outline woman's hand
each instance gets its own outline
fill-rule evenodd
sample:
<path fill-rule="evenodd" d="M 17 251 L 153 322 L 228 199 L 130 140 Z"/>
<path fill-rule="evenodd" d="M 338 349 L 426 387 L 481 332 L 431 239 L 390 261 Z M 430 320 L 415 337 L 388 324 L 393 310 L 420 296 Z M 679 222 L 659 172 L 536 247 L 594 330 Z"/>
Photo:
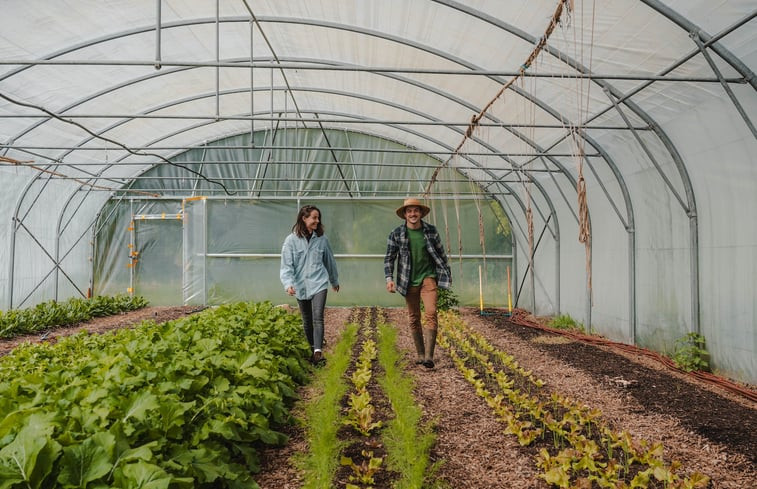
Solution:
<path fill-rule="evenodd" d="M 294 296 L 295 294 L 295 289 L 293 286 L 289 286 L 286 290 L 286 291 L 290 296 Z"/>
<path fill-rule="evenodd" d="M 389 293 L 395 293 L 396 291 L 396 289 L 395 284 L 393 280 L 389 280 L 386 284 L 386 288 Z"/>
<path fill-rule="evenodd" d="M 340 288 L 340 287 L 341 286 L 337 285 L 333 287 L 333 289 L 335 292 L 339 292 Z"/>

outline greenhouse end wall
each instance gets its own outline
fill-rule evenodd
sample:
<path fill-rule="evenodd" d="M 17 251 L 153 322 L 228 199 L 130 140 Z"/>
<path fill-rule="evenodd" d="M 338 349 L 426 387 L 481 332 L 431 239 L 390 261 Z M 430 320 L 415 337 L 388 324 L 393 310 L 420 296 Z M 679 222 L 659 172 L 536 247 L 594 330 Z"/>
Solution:
<path fill-rule="evenodd" d="M 145 296 L 153 305 L 210 304 L 251 300 L 295 304 L 294 299 L 285 294 L 279 280 L 280 251 L 284 239 L 290 232 L 300 205 L 313 204 L 321 209 L 323 225 L 337 259 L 341 289 L 339 293 L 330 292 L 328 302 L 332 306 L 370 305 L 402 306 L 402 297 L 386 293 L 383 266 L 387 235 L 402 222 L 394 212 L 402 200 L 329 200 L 201 198 L 187 201 L 134 199 L 111 204 L 100 214 L 111 218 L 97 227 L 104 232 L 97 239 L 95 270 L 95 292 L 99 294 L 129 293 Z M 487 204 L 470 200 L 434 201 L 432 213 L 425 220 L 437 225 L 448 253 L 453 276 L 453 291 L 463 305 L 480 306 L 480 291 L 485 307 L 504 307 L 507 303 L 507 267 L 511 266 L 511 239 L 501 231 L 506 228 Z M 444 222 L 451 216 L 460 214 L 459 222 Z M 483 233 L 485 252 L 479 242 Z M 479 227 L 479 208 L 481 213 L 482 228 Z"/>

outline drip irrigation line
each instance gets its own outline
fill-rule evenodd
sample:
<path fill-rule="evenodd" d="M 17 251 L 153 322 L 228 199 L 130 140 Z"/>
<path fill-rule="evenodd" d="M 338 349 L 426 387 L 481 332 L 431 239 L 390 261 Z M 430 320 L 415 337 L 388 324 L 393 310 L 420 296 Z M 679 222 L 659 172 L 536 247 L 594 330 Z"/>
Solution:
<path fill-rule="evenodd" d="M 212 184 L 220 186 L 229 195 L 234 195 L 235 192 L 230 191 L 223 183 L 210 179 L 200 172 L 194 170 L 183 165 L 173 162 L 162 156 L 155 153 L 135 151 L 125 144 L 115 140 L 98 134 L 88 128 L 82 124 L 73 120 L 67 119 L 41 106 L 27 102 L 20 101 L 0 92 L 0 98 L 19 106 L 35 109 L 44 113 L 50 117 L 61 122 L 72 125 L 82 130 L 93 138 L 112 144 L 122 149 L 135 156 L 148 156 L 157 158 L 165 163 L 185 170 L 203 179 Z"/>
<path fill-rule="evenodd" d="M 671 359 L 659 353 L 648 349 L 613 341 L 600 337 L 572 331 L 547 327 L 528 319 L 529 313 L 522 309 L 513 308 L 509 321 L 514 324 L 565 336 L 582 342 L 600 346 L 605 346 L 635 354 L 645 356 L 655 360 L 672 370 L 720 387 L 730 392 L 741 396 L 757 403 L 757 390 L 739 384 L 726 378 L 708 372 L 700 371 L 688 372 L 677 367 Z"/>

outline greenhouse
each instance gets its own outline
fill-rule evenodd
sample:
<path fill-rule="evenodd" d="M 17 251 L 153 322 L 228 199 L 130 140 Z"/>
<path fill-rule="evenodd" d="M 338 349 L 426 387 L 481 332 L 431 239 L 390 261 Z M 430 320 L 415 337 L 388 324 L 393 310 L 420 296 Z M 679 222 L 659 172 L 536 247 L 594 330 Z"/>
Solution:
<path fill-rule="evenodd" d="M 303 205 L 316 205 L 339 270 L 339 290 L 328 294 L 329 317 L 343 315 L 345 324 L 366 322 L 379 337 L 384 322 L 398 316 L 398 334 L 403 335 L 405 299 L 387 292 L 384 269 L 388 233 L 403 223 L 396 212 L 407 198 L 419 198 L 429 210 L 423 221 L 435 225 L 447 254 L 455 304 L 496 321 L 519 316 L 537 323 L 560 317 L 603 341 L 669 357 L 686 337 L 706 351 L 707 370 L 750 391 L 753 416 L 757 375 L 757 49 L 757 5 L 754 1 L 616 0 L 597 2 L 566 0 L 293 0 L 187 0 L 75 1 L 5 0 L 0 38 L 0 217 L 0 310 L 6 316 L 54 302 L 115 296 L 143 300 L 153 307 L 214 311 L 240 304 L 272 304 L 296 312 L 298 303 L 281 283 L 282 246 Z M 454 352 L 454 331 L 467 331 L 445 316 L 439 349 Z M 78 486 L 59 475 L 60 487 L 94 487 L 99 475 Z M 228 487 L 192 484 L 177 475 L 169 487 Z M 327 323 L 327 357 L 339 346 Z M 533 487 L 569 487 L 544 476 Z M 0 429 L 0 447 L 11 441 L 9 428 Z M 0 487 L 33 487 L 2 483 L 3 452 L 0 448 Z M 700 485 L 689 472 L 688 487 L 738 487 Z M 753 431 L 743 447 L 757 447 Z M 746 473 L 757 473 L 754 456 Z"/>

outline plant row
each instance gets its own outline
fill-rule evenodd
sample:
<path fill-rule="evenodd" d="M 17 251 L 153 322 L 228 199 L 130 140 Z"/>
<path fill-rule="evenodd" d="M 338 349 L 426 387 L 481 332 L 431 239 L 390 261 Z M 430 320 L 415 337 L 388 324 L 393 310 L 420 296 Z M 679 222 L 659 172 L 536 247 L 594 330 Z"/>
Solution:
<path fill-rule="evenodd" d="M 367 439 L 383 425 L 381 420 L 375 420 L 376 412 L 372 397 L 368 389 L 370 383 L 373 377 L 373 368 L 377 355 L 376 343 L 374 339 L 376 328 L 375 322 L 371 322 L 371 314 L 364 314 L 362 324 L 362 343 L 357 359 L 355 368 L 351 376 L 352 390 L 348 393 L 347 408 L 343 424 L 352 428 L 359 438 L 365 437 L 365 440 L 357 440 L 351 448 L 360 453 L 353 456 L 341 456 L 340 465 L 349 467 L 352 473 L 348 477 L 349 482 L 345 484 L 345 489 L 361 489 L 373 487 L 375 483 L 375 475 L 381 469 L 384 456 L 374 456 L 374 448 L 383 448 L 380 443 L 373 442 L 369 443 Z"/>
<path fill-rule="evenodd" d="M 296 396 L 295 389 L 307 380 L 309 348 L 303 338 L 299 318 L 267 303 L 245 303 L 224 306 L 182 319 L 161 324 L 146 322 L 136 328 L 100 335 L 79 334 L 65 338 L 56 344 L 22 345 L 0 360 L 0 489 L 21 488 L 258 488 L 251 474 L 258 472 L 260 444 L 280 444 L 287 439 L 276 427 L 292 421 L 288 411 Z"/>
<path fill-rule="evenodd" d="M 430 487 L 427 483 L 436 469 L 429 464 L 430 451 L 435 439 L 431 426 L 422 422 L 423 413 L 415 402 L 413 394 L 414 380 L 405 373 L 406 364 L 396 347 L 396 329 L 385 322 L 382 309 L 356 309 L 331 353 L 327 367 L 316 372 L 315 388 L 320 392 L 305 408 L 309 453 L 304 456 L 300 465 L 304 473 L 303 489 L 344 487 L 349 488 L 391 487 L 398 489 Z M 372 392 L 381 395 L 383 401 L 378 409 Z"/>
<path fill-rule="evenodd" d="M 121 294 L 113 296 L 96 296 L 90 299 L 72 298 L 64 302 L 48 301 L 27 309 L 14 309 L 4 312 L 0 310 L 0 338 L 10 338 L 25 334 L 30 334 L 49 329 L 77 323 L 97 317 L 113 315 L 142 308 L 148 304 L 147 300 L 139 296 L 134 297 Z"/>
<path fill-rule="evenodd" d="M 499 351 L 482 336 L 468 327 L 460 317 L 452 313 L 441 313 L 439 344 L 448 351 L 458 369 L 506 426 L 505 432 L 516 436 L 520 444 L 537 448 L 536 464 L 542 470 L 540 477 L 553 486 L 572 487 L 645 488 L 649 487 L 682 488 L 707 487 L 710 479 L 698 472 L 685 479 L 677 473 L 681 466 L 676 462 L 669 464 L 664 461 L 662 444 L 635 440 L 625 431 L 616 433 L 603 422 L 599 411 L 580 404 L 556 393 L 550 394 L 542 390 L 543 382 L 518 366 L 514 358 Z"/>

